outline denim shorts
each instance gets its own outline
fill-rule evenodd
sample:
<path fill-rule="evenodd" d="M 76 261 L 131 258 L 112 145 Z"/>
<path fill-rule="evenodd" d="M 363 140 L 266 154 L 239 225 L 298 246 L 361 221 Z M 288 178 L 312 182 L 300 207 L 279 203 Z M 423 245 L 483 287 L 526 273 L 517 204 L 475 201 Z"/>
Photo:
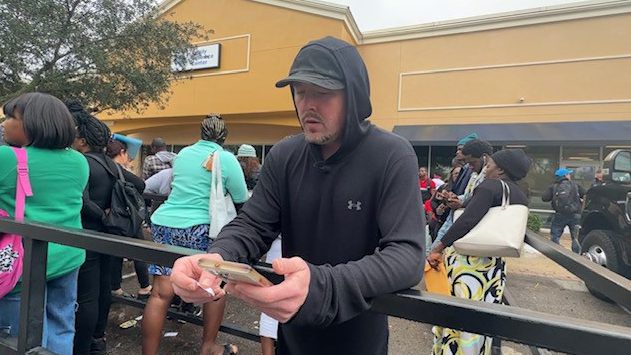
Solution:
<path fill-rule="evenodd" d="M 209 233 L 209 224 L 203 224 L 197 225 L 187 228 L 175 228 L 152 224 L 151 228 L 153 241 L 160 244 L 171 245 L 204 251 L 207 251 L 210 244 Z M 151 275 L 162 276 L 169 276 L 172 268 L 153 264 L 149 266 L 149 272 Z"/>

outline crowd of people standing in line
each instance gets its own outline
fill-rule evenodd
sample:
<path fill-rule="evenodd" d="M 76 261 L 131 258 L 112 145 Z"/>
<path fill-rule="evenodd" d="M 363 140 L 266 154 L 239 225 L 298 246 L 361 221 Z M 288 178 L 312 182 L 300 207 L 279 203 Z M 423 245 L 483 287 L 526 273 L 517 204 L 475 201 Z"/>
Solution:
<path fill-rule="evenodd" d="M 4 139 L 13 146 L 26 147 L 29 155 L 29 171 L 34 193 L 27 202 L 26 219 L 63 226 L 109 232 L 105 219 L 110 212 L 113 186 L 118 170 L 135 190 L 168 194 L 168 199 L 151 214 L 150 224 L 152 241 L 207 252 L 179 259 L 173 266 L 135 264 L 141 289 L 137 297 L 148 297 L 142 320 L 142 353 L 157 354 L 168 307 L 177 294 L 186 302 L 203 304 L 204 329 L 201 349 L 203 354 L 231 354 L 239 352 L 234 344 L 218 344 L 216 339 L 225 307 L 226 291 L 252 305 L 265 314 L 266 330 L 261 325 L 263 352 L 285 354 L 360 353 L 385 354 L 388 350 L 388 328 L 386 315 L 369 312 L 372 298 L 418 284 L 426 261 L 433 267 L 445 264 L 453 296 L 500 304 L 506 283 L 505 260 L 500 257 L 479 257 L 459 254 L 452 245 L 474 227 L 491 207 L 502 205 L 503 184 L 510 186 L 509 204 L 527 205 L 528 200 L 515 183 L 527 175 L 531 162 L 520 148 L 493 152 L 492 146 L 473 133 L 459 141 L 449 178 L 439 187 L 423 168 L 418 169 L 417 158 L 409 142 L 370 123 L 367 119 L 371 114 L 368 73 L 356 47 L 330 36 L 305 45 L 296 56 L 288 77 L 276 83 L 277 87 L 289 86 L 303 134 L 285 138 L 271 149 L 262 167 L 252 146 L 241 146 L 236 156 L 222 148 L 229 131 L 220 115 L 209 115 L 201 121 L 200 140 L 175 154 L 166 151 L 164 141 L 157 139 L 152 142 L 153 155 L 144 160 L 141 179 L 125 169 L 131 152 L 124 139 L 114 140 L 108 127 L 74 101 L 66 105 L 52 96 L 39 93 L 25 94 L 5 104 Z M 105 328 L 113 291 L 120 292 L 120 261 L 99 253 L 53 244 L 48 251 L 44 347 L 61 354 L 103 353 L 105 349 Z M 223 286 L 221 280 L 198 267 L 200 257 L 250 263 L 266 254 L 276 273 L 285 277 L 279 285 L 262 287 L 230 282 Z M 209 205 L 213 159 L 220 159 L 224 194 L 229 194 L 239 214 L 212 240 L 208 238 L 211 219 Z M 434 354 L 490 353 L 490 337 L 435 326 Z M 15 187 L 15 158 L 7 147 L 0 147 L 0 208 L 12 212 Z M 17 335 L 20 294 L 18 289 L 0 300 L 0 328 Z M 464 212 L 456 221 L 453 211 L 463 208 Z M 142 269 L 153 276 L 152 287 Z M 430 236 L 426 247 L 426 217 Z M 277 326 L 277 348 L 273 349 Z"/>
<path fill-rule="evenodd" d="M 219 115 L 209 115 L 201 123 L 201 140 L 176 154 L 166 151 L 166 144 L 158 137 L 151 142 L 152 154 L 145 159 L 142 171 L 144 179 L 132 174 L 130 164 L 139 150 L 140 141 L 120 135 L 112 135 L 107 125 L 88 112 L 76 100 L 65 103 L 52 96 L 40 92 L 22 95 L 6 103 L 3 108 L 6 118 L 2 125 L 2 139 L 10 146 L 25 147 L 28 155 L 29 176 L 35 195 L 27 199 L 25 215 L 28 220 L 113 234 L 106 221 L 111 208 L 113 186 L 120 176 L 140 193 L 150 192 L 169 196 L 166 202 L 155 210 L 150 221 L 152 239 L 158 243 L 181 246 L 206 251 L 210 242 L 208 238 L 210 178 L 211 170 L 200 168 L 208 157 L 217 151 L 222 162 L 224 186 L 239 210 L 247 199 L 258 178 L 261 166 L 253 146 L 241 145 L 236 157 L 222 147 L 228 133 L 225 123 Z M 167 309 L 174 295 L 169 279 L 170 268 L 133 261 L 139 287 L 136 296 L 127 295 L 121 288 L 123 259 L 100 253 L 51 243 L 48 250 L 46 299 L 43 345 L 58 354 L 106 354 L 105 330 L 113 294 L 147 300 L 143 321 L 143 353 L 157 353 Z M 214 344 L 225 306 L 224 300 L 204 305 L 203 353 L 237 353 L 237 347 L 231 344 Z M 0 172 L 0 209 L 14 210 L 16 182 L 16 159 L 8 146 L 0 146 L 0 155 L 3 168 Z M 22 286 L 19 282 L 12 292 L 0 299 L 0 330 L 16 337 L 19 326 L 20 291 Z M 264 349 L 273 348 L 276 335 L 274 320 L 267 316 Z M 137 238 L 143 238 L 143 230 L 139 228 Z M 276 256 L 281 253 L 276 246 Z M 153 275 L 153 286 L 149 276 Z"/>

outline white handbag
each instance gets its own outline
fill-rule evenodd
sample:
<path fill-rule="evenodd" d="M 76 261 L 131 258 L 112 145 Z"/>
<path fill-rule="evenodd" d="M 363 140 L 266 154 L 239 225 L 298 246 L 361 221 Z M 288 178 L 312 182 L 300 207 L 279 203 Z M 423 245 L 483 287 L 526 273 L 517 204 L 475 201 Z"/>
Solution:
<path fill-rule="evenodd" d="M 457 253 L 464 255 L 487 257 L 519 257 L 524 243 L 526 229 L 529 210 L 527 206 L 516 204 L 510 206 L 510 188 L 504 181 L 500 180 L 503 190 L 501 206 L 491 208 L 475 227 L 474 227 L 463 237 L 454 242 L 453 245 Z M 465 209 L 459 209 L 454 212 L 454 223 L 460 216 Z"/>
<path fill-rule="evenodd" d="M 230 194 L 224 195 L 220 158 L 219 151 L 216 151 L 213 156 L 211 179 L 211 187 L 209 205 L 210 222 L 209 233 L 209 239 L 214 240 L 224 226 L 237 216 L 236 210 Z"/>

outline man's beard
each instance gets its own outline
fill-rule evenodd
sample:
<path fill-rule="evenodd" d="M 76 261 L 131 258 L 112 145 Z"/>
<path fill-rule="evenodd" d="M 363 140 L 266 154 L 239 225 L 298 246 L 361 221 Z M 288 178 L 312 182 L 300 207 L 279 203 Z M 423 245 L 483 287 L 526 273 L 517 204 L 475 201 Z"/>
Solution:
<path fill-rule="evenodd" d="M 319 145 L 324 145 L 330 142 L 335 140 L 337 138 L 335 134 L 321 135 L 323 136 L 313 137 L 309 137 L 309 136 L 306 132 L 305 135 L 305 140 L 309 143 Z"/>

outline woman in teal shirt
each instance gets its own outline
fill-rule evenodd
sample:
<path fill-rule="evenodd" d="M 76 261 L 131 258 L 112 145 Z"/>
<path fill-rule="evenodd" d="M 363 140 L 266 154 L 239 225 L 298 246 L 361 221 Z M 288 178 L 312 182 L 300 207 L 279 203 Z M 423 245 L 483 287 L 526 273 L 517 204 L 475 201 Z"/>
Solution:
<path fill-rule="evenodd" d="M 28 93 L 11 100 L 4 105 L 2 109 L 7 119 L 3 122 L 4 130 L 4 139 L 9 145 L 26 148 L 28 157 L 29 176 L 34 196 L 26 198 L 25 220 L 47 223 L 66 227 L 81 228 L 82 193 L 88 178 L 88 166 L 84 156 L 70 148 L 75 138 L 74 122 L 65 105 L 58 99 L 50 95 L 39 93 Z M 77 292 L 77 278 L 78 270 L 85 258 L 84 250 L 49 242 L 47 262 L 47 276 L 43 342 L 43 346 L 54 353 L 71 355 L 74 335 L 74 310 Z M 0 149 L 0 209 L 13 213 L 15 206 L 16 172 L 16 158 L 11 148 L 3 145 Z M 0 300 L 0 331 L 6 331 L 12 336 L 17 336 L 19 324 L 20 283 L 12 292 Z"/>
<path fill-rule="evenodd" d="M 202 120 L 201 131 L 201 140 L 194 144 L 183 149 L 175 159 L 173 167 L 173 179 L 171 192 L 166 202 L 159 207 L 151 217 L 153 241 L 158 243 L 173 245 L 205 251 L 209 248 L 209 203 L 212 172 L 204 167 L 204 163 L 208 157 L 219 151 L 222 179 L 225 193 L 230 193 L 234 204 L 243 204 L 248 197 L 245 179 L 239 163 L 233 154 L 223 150 L 222 146 L 227 136 L 225 122 L 217 115 L 212 115 Z M 174 296 L 174 292 L 169 279 L 171 268 L 158 265 L 151 265 L 149 271 L 154 277 L 153 289 L 144 311 L 142 327 L 144 354 L 157 354 L 167 310 Z M 214 342 L 222 319 L 225 306 L 225 299 L 204 304 L 204 336 L 201 353 L 221 353 L 224 347 L 231 353 L 236 352 L 236 347 L 228 344 L 222 347 Z"/>

